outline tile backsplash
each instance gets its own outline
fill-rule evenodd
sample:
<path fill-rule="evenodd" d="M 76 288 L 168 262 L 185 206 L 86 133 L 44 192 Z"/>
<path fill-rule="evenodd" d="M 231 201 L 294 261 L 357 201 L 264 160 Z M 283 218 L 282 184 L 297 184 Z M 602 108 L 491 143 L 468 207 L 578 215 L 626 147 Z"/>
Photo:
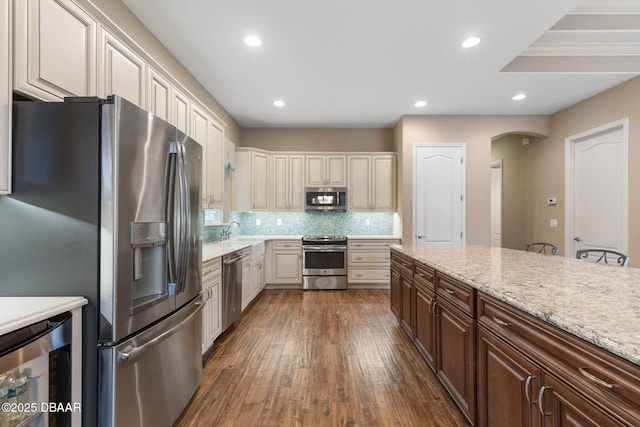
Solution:
<path fill-rule="evenodd" d="M 368 212 L 319 212 L 257 212 L 253 213 L 239 212 L 232 212 L 229 216 L 229 222 L 234 220 L 240 223 L 241 227 L 231 226 L 232 236 L 251 235 L 303 235 L 307 234 L 322 235 L 328 234 L 333 235 L 341 234 L 348 235 L 394 235 L 394 213 Z M 203 242 L 218 241 L 220 232 L 229 226 L 204 226 Z"/>

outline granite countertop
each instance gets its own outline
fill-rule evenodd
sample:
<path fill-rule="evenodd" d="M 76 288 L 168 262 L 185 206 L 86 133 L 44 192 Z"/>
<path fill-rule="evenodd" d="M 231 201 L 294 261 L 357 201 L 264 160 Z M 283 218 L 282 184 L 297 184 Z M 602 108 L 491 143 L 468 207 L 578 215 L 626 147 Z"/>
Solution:
<path fill-rule="evenodd" d="M 33 324 L 40 321 L 64 312 L 86 305 L 89 302 L 83 297 L 0 297 L 0 335 L 2 335 Z"/>
<path fill-rule="evenodd" d="M 545 255 L 516 250 L 479 246 L 468 246 L 464 247 L 393 245 L 399 251 L 510 305 L 640 366 L 640 269 L 599 265 L 572 258 Z"/>

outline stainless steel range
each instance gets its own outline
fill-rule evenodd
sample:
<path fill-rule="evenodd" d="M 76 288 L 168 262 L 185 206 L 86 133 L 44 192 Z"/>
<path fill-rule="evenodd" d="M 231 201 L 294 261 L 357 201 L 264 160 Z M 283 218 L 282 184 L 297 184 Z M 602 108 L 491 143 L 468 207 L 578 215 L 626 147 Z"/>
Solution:
<path fill-rule="evenodd" d="M 347 289 L 347 236 L 305 236 L 302 238 L 303 258 L 303 289 L 307 290 L 314 289 Z"/>

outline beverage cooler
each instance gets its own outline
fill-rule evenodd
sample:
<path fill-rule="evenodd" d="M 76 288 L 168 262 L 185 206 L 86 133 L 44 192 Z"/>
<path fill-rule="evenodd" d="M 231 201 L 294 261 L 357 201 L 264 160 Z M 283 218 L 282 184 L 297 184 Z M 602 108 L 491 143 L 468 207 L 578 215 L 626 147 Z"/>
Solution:
<path fill-rule="evenodd" d="M 67 312 L 0 336 L 0 427 L 14 427 L 21 426 L 37 427 L 70 426 L 73 404 L 70 400 L 71 396 L 71 367 L 70 363 L 71 323 L 71 313 Z"/>

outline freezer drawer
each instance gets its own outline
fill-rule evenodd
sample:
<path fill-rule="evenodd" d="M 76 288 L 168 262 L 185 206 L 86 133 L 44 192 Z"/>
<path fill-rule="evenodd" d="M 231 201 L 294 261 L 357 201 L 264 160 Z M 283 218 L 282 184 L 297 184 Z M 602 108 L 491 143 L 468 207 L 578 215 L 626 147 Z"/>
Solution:
<path fill-rule="evenodd" d="M 202 298 L 199 296 L 179 311 L 132 338 L 114 347 L 106 347 L 100 350 L 100 426 L 124 426 L 151 427 L 172 426 L 198 387 L 202 372 L 201 345 L 202 337 Z"/>

